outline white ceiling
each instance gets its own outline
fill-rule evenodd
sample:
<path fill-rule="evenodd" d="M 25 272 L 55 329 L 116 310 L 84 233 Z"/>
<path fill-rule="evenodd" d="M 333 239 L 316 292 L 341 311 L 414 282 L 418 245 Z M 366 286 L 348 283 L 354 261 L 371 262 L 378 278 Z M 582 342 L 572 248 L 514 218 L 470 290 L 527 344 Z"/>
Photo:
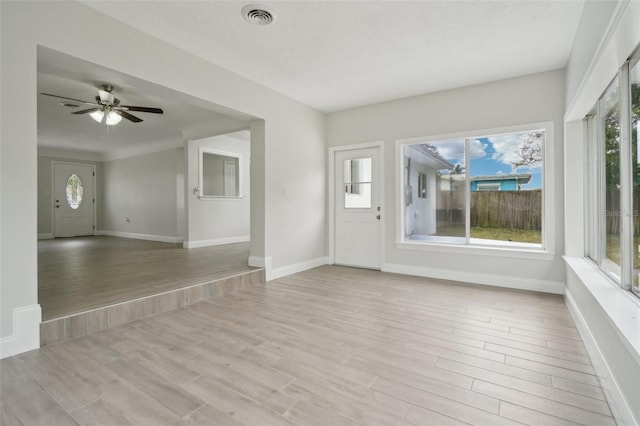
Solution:
<path fill-rule="evenodd" d="M 329 112 L 382 101 L 562 68 L 566 67 L 584 0 L 528 1 L 507 0 L 499 1 L 295 1 L 260 2 L 276 12 L 277 18 L 271 26 L 252 26 L 243 20 L 240 9 L 251 1 L 195 1 L 189 0 L 157 1 L 84 1 L 89 6 L 216 64 L 322 111 Z"/>
<path fill-rule="evenodd" d="M 489 1 L 297 1 L 261 2 L 278 15 L 271 26 L 249 25 L 241 15 L 241 10 L 249 1 L 215 1 L 173 0 L 136 1 L 128 0 L 104 1 L 86 0 L 85 4 L 167 42 L 322 111 L 330 112 L 356 106 L 566 67 L 584 0 L 528 1 L 507 0 Z M 124 120 L 114 127 L 98 124 L 86 115 L 71 115 L 72 109 L 59 105 L 62 100 L 38 95 L 38 127 L 39 149 L 60 148 L 94 153 L 105 158 L 180 144 L 184 133 L 208 123 L 236 121 L 248 125 L 250 117 L 100 66 L 44 48 L 38 48 L 38 91 L 92 101 L 100 84 L 111 83 L 122 104 L 163 108 L 164 115 L 136 113 L 144 122 L 136 124 Z"/>
<path fill-rule="evenodd" d="M 103 158 L 131 154 L 182 145 L 184 134 L 206 125 L 212 126 L 217 122 L 228 122 L 233 119 L 238 128 L 248 128 L 250 117 L 130 76 L 39 46 L 38 51 L 38 145 L 40 150 L 63 149 L 91 153 Z M 99 86 L 105 82 L 114 86 L 113 94 L 125 105 L 130 105 L 162 108 L 165 114 L 131 113 L 144 120 L 137 124 L 123 119 L 117 126 L 109 126 L 95 122 L 89 115 L 72 115 L 73 111 L 83 110 L 87 107 L 71 108 L 60 105 L 64 100 L 42 95 L 43 92 L 93 102 Z"/>

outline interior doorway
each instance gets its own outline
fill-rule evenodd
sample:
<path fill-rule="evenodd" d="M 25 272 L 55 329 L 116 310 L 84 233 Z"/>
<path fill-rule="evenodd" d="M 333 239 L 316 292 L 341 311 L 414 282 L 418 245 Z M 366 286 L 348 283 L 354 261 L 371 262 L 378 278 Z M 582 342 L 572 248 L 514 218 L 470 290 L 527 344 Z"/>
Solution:
<path fill-rule="evenodd" d="M 253 245 L 252 234 L 257 235 L 260 256 L 264 256 L 264 227 L 250 225 L 251 216 L 258 225 L 265 209 L 250 202 L 252 169 L 264 170 L 264 151 L 258 150 L 250 164 L 251 144 L 264 145 L 264 130 L 253 137 L 248 128 L 264 129 L 263 121 L 245 113 L 206 101 L 109 68 L 39 46 L 37 84 L 38 94 L 38 298 L 45 321 L 111 304 L 117 304 L 252 271 L 248 264 Z M 224 179 L 222 163 L 220 167 L 220 196 L 205 197 L 196 190 L 198 177 L 197 150 L 195 160 L 187 164 L 188 141 L 212 135 L 229 135 L 242 132 L 242 140 L 228 140 L 225 151 L 234 152 L 233 146 L 243 145 L 242 160 L 227 168 L 228 176 Z M 107 125 L 87 114 L 74 114 L 83 110 L 80 104 L 93 99 L 103 83 L 114 83 L 114 92 L 125 104 L 159 106 L 167 113 L 140 115 L 141 121 Z M 205 208 L 189 210 L 188 200 Z M 183 249 L 185 240 L 191 250 Z"/>

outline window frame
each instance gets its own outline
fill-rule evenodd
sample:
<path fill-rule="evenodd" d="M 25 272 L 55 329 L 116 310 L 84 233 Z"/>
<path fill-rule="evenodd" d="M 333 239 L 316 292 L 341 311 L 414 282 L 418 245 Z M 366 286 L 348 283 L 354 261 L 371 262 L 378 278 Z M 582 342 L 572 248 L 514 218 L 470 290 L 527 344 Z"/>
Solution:
<path fill-rule="evenodd" d="M 634 243 L 633 179 L 632 124 L 631 69 L 640 63 L 640 49 L 638 49 L 624 62 L 601 95 L 590 113 L 583 118 L 587 149 L 585 175 L 587 184 L 584 189 L 585 204 L 585 229 L 586 233 L 584 257 L 590 262 L 607 278 L 608 282 L 624 291 L 640 297 L 640 290 L 633 287 L 634 261 Z M 607 238 L 606 233 L 606 220 L 605 145 L 604 125 L 602 126 L 602 108 L 603 96 L 617 80 L 619 95 L 618 103 L 620 122 L 619 162 L 620 186 L 620 272 L 619 276 L 605 267 Z M 590 186 L 589 165 L 597 170 L 598 191 L 595 195 L 589 191 Z"/>
<path fill-rule="evenodd" d="M 400 249 L 467 254 L 512 257 L 545 260 L 551 260 L 555 255 L 555 227 L 554 206 L 556 193 L 555 186 L 555 159 L 553 154 L 555 150 L 555 126 L 553 121 L 544 121 L 504 127 L 483 129 L 452 133 L 399 139 L 395 140 L 396 212 L 396 247 Z M 516 243 L 487 240 L 486 244 L 471 243 L 469 240 L 464 243 L 446 243 L 425 241 L 405 240 L 404 232 L 405 226 L 404 205 L 404 176 L 405 170 L 403 149 L 405 145 L 450 140 L 469 140 L 485 137 L 505 134 L 526 132 L 533 130 L 545 130 L 545 140 L 543 148 L 541 222 L 542 230 L 541 237 L 542 241 L 539 246 L 527 245 L 520 245 Z M 468 204 L 470 197 L 470 189 L 466 188 Z M 466 167 L 468 171 L 469 160 L 465 158 Z M 467 221 L 467 227 L 471 224 Z"/>
<path fill-rule="evenodd" d="M 200 200 L 239 200 L 243 198 L 243 156 L 239 153 L 230 152 L 212 148 L 202 146 L 198 146 L 198 180 L 197 195 Z M 227 157 L 237 158 L 238 162 L 238 172 L 237 170 L 238 179 L 236 186 L 238 187 L 238 191 L 237 195 L 230 196 L 220 195 L 206 195 L 204 192 L 204 154 L 212 154 Z"/>
<path fill-rule="evenodd" d="M 345 173 L 342 180 L 344 180 L 343 185 L 345 189 L 344 194 L 344 210 L 369 210 L 373 208 L 373 194 L 370 192 L 373 184 L 373 172 L 372 168 L 373 162 L 373 157 L 358 157 L 345 160 L 344 161 L 350 163 L 349 172 L 349 177 L 348 181 Z M 360 160 L 369 160 L 369 180 L 361 180 L 353 181 L 353 175 L 354 169 L 353 165 L 355 160 L 357 165 L 358 175 L 360 174 Z M 360 186 L 363 185 L 369 185 L 368 197 L 366 206 L 356 206 L 348 205 L 347 196 L 350 195 L 364 195 L 367 191 L 360 192 L 367 186 Z M 357 188 L 357 192 L 353 190 L 355 184 Z"/>

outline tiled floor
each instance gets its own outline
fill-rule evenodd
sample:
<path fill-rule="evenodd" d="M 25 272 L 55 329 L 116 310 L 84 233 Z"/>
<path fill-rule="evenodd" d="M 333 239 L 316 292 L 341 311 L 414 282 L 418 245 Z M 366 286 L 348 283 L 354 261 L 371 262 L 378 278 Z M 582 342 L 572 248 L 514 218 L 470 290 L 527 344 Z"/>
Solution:
<path fill-rule="evenodd" d="M 615 425 L 592 366 L 561 296 L 438 281 L 363 270 L 326 266 L 178 309 L 0 361 L 2 424 L 191 425 L 451 425 Z"/>
<path fill-rule="evenodd" d="M 182 245 L 132 239 L 99 236 L 95 237 L 67 238 L 38 241 L 38 296 L 44 321 L 121 302 L 207 282 L 256 269 L 248 266 L 249 243 L 242 243 L 183 250 Z"/>

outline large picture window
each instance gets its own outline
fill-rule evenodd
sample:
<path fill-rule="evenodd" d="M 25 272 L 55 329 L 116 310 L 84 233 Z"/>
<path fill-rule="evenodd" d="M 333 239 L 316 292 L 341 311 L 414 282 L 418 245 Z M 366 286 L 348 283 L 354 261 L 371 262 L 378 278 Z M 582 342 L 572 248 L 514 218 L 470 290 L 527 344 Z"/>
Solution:
<path fill-rule="evenodd" d="M 637 53 L 629 62 L 625 63 L 585 120 L 588 166 L 585 175 L 587 184 L 585 189 L 586 255 L 617 284 L 640 295 L 639 285 L 640 261 L 638 250 L 640 243 L 640 167 L 639 163 L 640 91 L 640 67 Z"/>
<path fill-rule="evenodd" d="M 532 128 L 520 131 L 442 140 L 428 140 L 402 144 L 401 152 L 404 168 L 402 175 L 403 212 L 402 241 L 415 243 L 501 246 L 537 249 L 543 248 L 543 178 L 544 150 L 547 130 L 543 128 Z M 427 187 L 423 190 L 420 179 L 424 175 Z"/>

